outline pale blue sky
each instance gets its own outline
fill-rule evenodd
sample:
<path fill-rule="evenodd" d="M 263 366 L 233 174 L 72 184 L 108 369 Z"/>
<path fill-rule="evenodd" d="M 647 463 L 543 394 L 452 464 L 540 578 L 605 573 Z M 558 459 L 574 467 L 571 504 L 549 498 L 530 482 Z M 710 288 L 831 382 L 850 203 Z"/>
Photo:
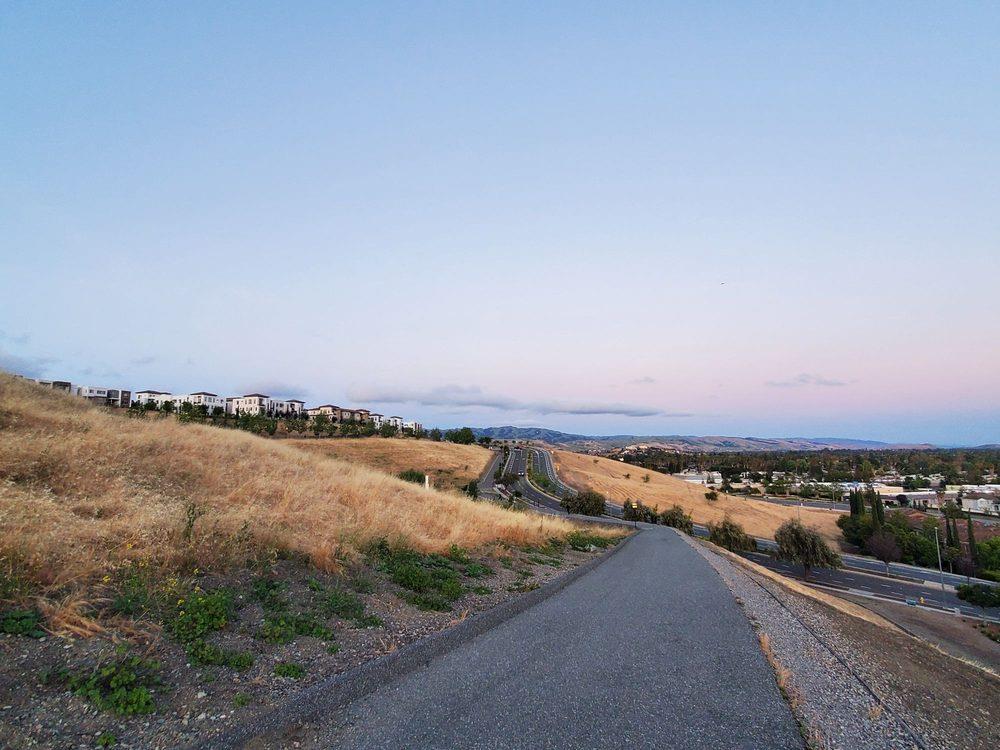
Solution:
<path fill-rule="evenodd" d="M 321 402 L 364 404 L 438 424 L 540 424 L 578 432 L 841 436 L 950 443 L 1000 442 L 1000 5 L 992 3 L 414 3 L 356 5 L 232 3 L 6 3 L 0 16 L 0 366 L 100 384 L 175 391 L 267 389 Z"/>

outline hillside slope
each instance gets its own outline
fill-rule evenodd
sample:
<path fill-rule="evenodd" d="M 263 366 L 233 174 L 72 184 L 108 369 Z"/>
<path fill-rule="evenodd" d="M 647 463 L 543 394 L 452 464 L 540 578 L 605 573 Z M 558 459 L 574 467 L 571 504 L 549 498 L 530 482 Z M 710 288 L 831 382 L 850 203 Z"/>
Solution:
<path fill-rule="evenodd" d="M 491 542 L 539 543 L 573 529 L 569 522 L 515 513 L 453 493 L 426 489 L 359 465 L 313 455 L 282 443 L 239 432 L 166 420 L 144 421 L 97 409 L 84 402 L 0 373 L 0 548 L 0 555 L 9 575 L 24 576 L 38 585 L 83 584 L 132 559 L 165 570 L 196 566 L 204 570 L 242 564 L 270 550 L 303 555 L 320 568 L 333 568 L 371 541 L 383 537 L 422 551 L 442 551 L 455 544 L 471 548 Z"/>
<path fill-rule="evenodd" d="M 681 505 L 697 524 L 718 521 L 728 515 L 743 526 L 746 532 L 761 538 L 773 538 L 776 528 L 787 519 L 801 517 L 804 524 L 816 528 L 825 539 L 839 547 L 842 536 L 835 522 L 838 514 L 820 509 L 792 507 L 718 493 L 720 498 L 711 502 L 705 498 L 706 487 L 616 461 L 559 450 L 554 450 L 553 455 L 558 474 L 563 481 L 577 489 L 591 488 L 605 495 L 610 501 L 620 505 L 627 499 L 637 500 L 648 506 L 658 506 L 661 511 L 676 503 Z M 643 476 L 649 474 L 649 482 L 643 482 Z"/>
<path fill-rule="evenodd" d="M 412 468 L 431 476 L 432 487 L 457 489 L 480 476 L 492 456 L 489 450 L 480 446 L 412 439 L 371 437 L 358 439 L 299 439 L 285 441 L 293 446 L 317 455 L 336 458 L 361 464 L 393 475 Z"/>

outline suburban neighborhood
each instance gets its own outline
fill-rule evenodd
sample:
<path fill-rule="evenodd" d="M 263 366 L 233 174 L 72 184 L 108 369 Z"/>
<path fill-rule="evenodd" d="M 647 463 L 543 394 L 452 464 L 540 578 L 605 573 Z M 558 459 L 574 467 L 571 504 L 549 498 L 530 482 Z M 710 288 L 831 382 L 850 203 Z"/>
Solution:
<path fill-rule="evenodd" d="M 387 425 L 401 433 L 420 434 L 424 426 L 416 420 L 407 420 L 397 415 L 388 416 L 362 408 L 344 408 L 330 403 L 308 408 L 303 400 L 274 398 L 266 394 L 252 393 L 229 397 L 206 391 L 178 394 L 150 389 L 135 391 L 124 389 L 75 384 L 68 381 L 33 378 L 24 378 L 45 387 L 79 397 L 97 405 L 116 408 L 132 408 L 181 412 L 188 409 L 210 416 L 261 416 L 273 418 L 302 419 L 322 418 L 327 423 L 333 425 L 351 424 L 369 425 L 378 431 Z"/>

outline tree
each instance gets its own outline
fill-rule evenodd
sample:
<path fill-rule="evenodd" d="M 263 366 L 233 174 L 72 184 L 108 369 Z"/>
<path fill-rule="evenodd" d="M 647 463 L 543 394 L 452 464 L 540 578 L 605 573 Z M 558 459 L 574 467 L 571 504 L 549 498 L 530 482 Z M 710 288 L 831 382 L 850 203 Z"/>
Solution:
<path fill-rule="evenodd" d="M 800 564 L 804 567 L 804 578 L 808 580 L 810 570 L 817 567 L 839 568 L 842 563 L 839 555 L 830 548 L 819 534 L 814 529 L 805 527 L 798 519 L 790 519 L 782 524 L 775 533 L 775 540 L 778 546 L 775 557 Z"/>
<path fill-rule="evenodd" d="M 957 588 L 957 596 L 964 601 L 966 601 L 975 606 L 979 606 L 984 610 L 991 607 L 1000 607 L 1000 587 L 991 586 L 987 584 L 960 584 Z"/>
<path fill-rule="evenodd" d="M 162 407 L 162 411 L 169 414 L 174 412 L 176 408 L 175 402 L 167 400 L 163 403 Z"/>
<path fill-rule="evenodd" d="M 430 430 L 429 435 L 430 439 L 435 442 L 440 442 L 442 439 L 442 432 L 439 428 L 434 428 Z"/>
<path fill-rule="evenodd" d="M 593 490 L 589 489 L 582 492 L 565 497 L 560 500 L 560 504 L 568 513 L 592 516 L 599 516 L 604 513 L 606 500 L 604 496 Z"/>
<path fill-rule="evenodd" d="M 474 499 L 477 499 L 479 496 L 478 483 L 476 480 L 472 480 L 463 487 L 464 492 Z"/>
<path fill-rule="evenodd" d="M 880 495 L 873 488 L 869 488 L 869 495 L 875 528 L 879 529 L 885 525 L 885 513 L 884 504 Z"/>
<path fill-rule="evenodd" d="M 740 524 L 732 520 L 726 515 L 722 521 L 718 523 L 709 522 L 707 526 L 709 533 L 709 541 L 733 552 L 754 551 L 757 547 L 756 540 L 745 532 Z"/>
<path fill-rule="evenodd" d="M 718 499 L 718 494 L 715 490 L 711 490 L 704 493 L 706 498 L 709 502 L 713 502 Z"/>
<path fill-rule="evenodd" d="M 885 564 L 886 568 L 886 573 L 888 576 L 890 569 L 890 563 L 899 561 L 901 556 L 901 552 L 895 537 L 891 532 L 884 530 L 879 530 L 873 534 L 867 541 L 866 545 L 870 553 Z"/>
<path fill-rule="evenodd" d="M 394 437 L 397 433 L 397 427 L 394 425 L 389 423 L 385 423 L 381 425 L 378 431 L 379 435 L 384 438 L 389 438 Z"/>
<path fill-rule="evenodd" d="M 321 434 L 329 432 L 332 426 L 332 423 L 328 415 L 323 414 L 319 414 L 312 419 L 312 431 L 317 438 Z"/>
<path fill-rule="evenodd" d="M 464 427 L 459 429 L 450 430 L 445 433 L 445 438 L 450 442 L 461 444 L 473 444 L 475 441 L 475 436 L 471 428 L 467 427 Z"/>
<path fill-rule="evenodd" d="M 978 565 L 978 559 L 977 546 L 975 541 L 974 526 L 971 514 L 967 514 L 966 518 L 967 522 L 967 534 L 969 550 L 969 559 L 972 571 L 970 575 L 974 575 Z"/>
<path fill-rule="evenodd" d="M 685 512 L 681 505 L 675 504 L 663 512 L 660 519 L 663 524 L 675 528 L 677 528 L 689 535 L 693 534 L 693 521 L 691 516 Z"/>

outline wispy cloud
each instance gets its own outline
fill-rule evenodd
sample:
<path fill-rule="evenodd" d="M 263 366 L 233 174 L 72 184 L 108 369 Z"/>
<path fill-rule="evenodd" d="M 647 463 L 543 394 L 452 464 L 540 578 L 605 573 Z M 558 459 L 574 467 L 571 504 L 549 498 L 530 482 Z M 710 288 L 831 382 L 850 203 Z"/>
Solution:
<path fill-rule="evenodd" d="M 793 388 L 817 386 L 822 387 L 839 387 L 846 386 L 847 382 L 822 376 L 815 374 L 801 373 L 793 378 L 782 381 L 766 381 L 767 387 L 788 388 Z"/>
<path fill-rule="evenodd" d="M 130 361 L 130 365 L 138 367 L 145 366 L 155 363 L 157 360 L 156 356 L 152 355 L 147 355 L 135 358 Z"/>
<path fill-rule="evenodd" d="M 261 393 L 272 397 L 304 399 L 308 396 L 310 392 L 307 388 L 281 381 L 269 380 L 255 381 L 245 385 L 239 389 L 239 393 Z"/>
<path fill-rule="evenodd" d="M 31 338 L 29 334 L 12 334 L 2 330 L 0 330 L 0 340 L 9 342 L 16 345 L 24 345 L 29 343 Z"/>
<path fill-rule="evenodd" d="M 458 406 L 491 408 L 503 411 L 519 411 L 540 414 L 608 415 L 635 417 L 663 416 L 678 417 L 693 416 L 687 413 L 672 413 L 654 407 L 616 403 L 580 402 L 549 400 L 522 400 L 511 397 L 485 393 L 477 386 L 446 385 L 426 390 L 415 390 L 367 387 L 350 389 L 348 394 L 351 399 L 360 402 L 389 403 L 416 403 L 424 406 L 453 407 Z"/>
<path fill-rule="evenodd" d="M 46 373 L 50 366 L 58 362 L 57 358 L 42 356 L 22 356 L 10 353 L 0 349 L 0 369 L 28 377 L 40 377 Z"/>
<path fill-rule="evenodd" d="M 656 379 L 649 376 L 644 376 L 630 381 L 629 382 L 630 385 L 649 385 L 657 383 Z"/>

